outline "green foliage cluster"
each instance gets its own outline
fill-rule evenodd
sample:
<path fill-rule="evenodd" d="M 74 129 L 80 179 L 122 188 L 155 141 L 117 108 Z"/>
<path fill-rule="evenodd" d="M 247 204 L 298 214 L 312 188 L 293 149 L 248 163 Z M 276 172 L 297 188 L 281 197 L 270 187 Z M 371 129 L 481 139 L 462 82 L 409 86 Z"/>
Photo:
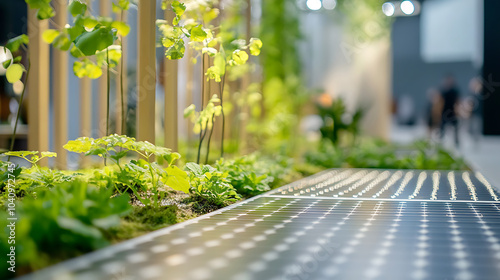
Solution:
<path fill-rule="evenodd" d="M 97 139 L 82 137 L 67 143 L 64 148 L 71 152 L 82 153 L 87 156 L 96 155 L 104 159 L 115 163 L 118 170 L 110 173 L 111 169 L 105 169 L 101 172 L 93 173 L 98 180 L 103 180 L 114 187 L 119 194 L 123 193 L 120 186 L 125 186 L 125 191 L 130 190 L 141 203 L 145 205 L 151 205 L 158 207 L 167 194 L 166 186 L 179 191 L 187 193 L 189 190 L 189 183 L 186 173 L 173 164 L 181 156 L 177 153 L 173 153 L 167 148 L 156 146 L 146 141 L 137 141 L 133 138 L 115 134 Z M 134 152 L 143 158 L 136 160 L 130 160 L 125 163 L 119 162 L 126 157 L 129 152 Z M 154 156 L 159 163 L 150 161 Z M 166 164 L 166 169 L 159 165 L 163 162 Z"/>
<path fill-rule="evenodd" d="M 363 111 L 360 107 L 352 113 L 348 112 L 342 99 L 339 98 L 332 101 L 332 103 L 327 105 L 317 104 L 318 115 L 322 118 L 323 123 L 320 129 L 322 138 L 331 141 L 335 145 L 339 143 L 341 134 L 349 134 L 353 143 L 360 132 L 360 122 L 363 116 Z"/>
<path fill-rule="evenodd" d="M 73 71 L 78 78 L 87 77 L 95 79 L 101 76 L 103 66 L 113 67 L 117 66 L 122 54 L 120 45 L 114 45 L 114 42 L 121 37 L 125 37 L 129 33 L 130 28 L 125 22 L 113 20 L 109 17 L 93 16 L 84 2 L 76 0 L 68 4 L 68 10 L 73 18 L 72 25 L 68 24 L 60 30 L 54 29 L 47 29 L 42 35 L 43 40 L 47 43 L 62 51 L 69 51 L 71 55 L 77 59 L 73 65 Z M 113 12 L 119 14 L 129 9 L 130 4 L 130 0 L 118 0 L 112 3 L 113 7 Z M 33 0 L 27 0 L 31 8 L 35 8 L 29 2 Z"/>
<path fill-rule="evenodd" d="M 38 193 L 36 198 L 26 198 L 16 205 L 16 215 L 18 219 L 16 225 L 16 235 L 15 244 L 7 244 L 9 229 L 6 224 L 7 220 L 7 211 L 0 211 L 1 229 L 0 233 L 1 239 L 6 242 L 1 242 L 2 252 L 7 252 L 10 245 L 16 246 L 16 264 L 18 268 L 37 269 L 58 261 L 77 256 L 105 246 L 109 244 L 105 237 L 106 230 L 119 225 L 121 217 L 129 212 L 131 208 L 128 195 L 122 195 L 111 198 L 112 190 L 95 187 L 81 181 L 60 184 L 51 189 L 44 188 Z M 7 263 L 3 262 L 1 266 L 2 273 L 8 272 L 6 267 Z"/>
<path fill-rule="evenodd" d="M 207 207 L 201 205 L 207 205 L 218 208 L 226 206 L 239 200 L 241 197 L 230 183 L 228 180 L 228 173 L 219 171 L 215 168 L 209 165 L 199 165 L 195 163 L 187 163 L 185 168 L 189 171 L 189 177 L 191 185 L 191 192 L 197 204 L 195 207 L 198 208 Z"/>
<path fill-rule="evenodd" d="M 318 150 L 307 152 L 304 156 L 305 161 L 309 164 L 326 168 L 338 168 L 342 167 L 363 168 L 414 169 L 458 170 L 466 170 L 468 168 L 463 159 L 459 158 L 455 159 L 440 145 L 435 145 L 427 141 L 418 141 L 409 146 L 403 146 L 393 145 L 381 140 L 370 140 L 366 139 L 355 146 L 351 147 L 334 146 L 331 142 L 325 141 L 321 142 Z"/>
<path fill-rule="evenodd" d="M 270 190 L 276 187 L 281 183 L 286 180 L 288 175 L 292 173 L 293 160 L 289 158 L 281 156 L 277 156 L 273 158 L 263 156 L 258 153 L 251 154 L 230 160 L 222 159 L 217 162 L 216 165 L 217 170 L 228 174 L 228 179 L 232 186 L 236 188 L 237 192 L 245 197 L 249 197 L 257 195 Z"/>

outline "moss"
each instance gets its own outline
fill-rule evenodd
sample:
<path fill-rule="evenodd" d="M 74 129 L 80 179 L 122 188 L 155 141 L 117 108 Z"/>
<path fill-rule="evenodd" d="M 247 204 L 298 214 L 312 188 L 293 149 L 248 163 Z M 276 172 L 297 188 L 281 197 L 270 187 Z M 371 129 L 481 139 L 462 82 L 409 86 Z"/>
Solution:
<path fill-rule="evenodd" d="M 176 205 L 169 205 L 156 208 L 149 206 L 134 206 L 132 211 L 121 220 L 120 226 L 111 229 L 107 232 L 109 240 L 113 242 L 117 242 L 133 238 L 158 229 L 175 224 L 179 222 L 177 214 L 180 214 L 182 220 L 184 220 L 186 215 L 180 211 Z"/>

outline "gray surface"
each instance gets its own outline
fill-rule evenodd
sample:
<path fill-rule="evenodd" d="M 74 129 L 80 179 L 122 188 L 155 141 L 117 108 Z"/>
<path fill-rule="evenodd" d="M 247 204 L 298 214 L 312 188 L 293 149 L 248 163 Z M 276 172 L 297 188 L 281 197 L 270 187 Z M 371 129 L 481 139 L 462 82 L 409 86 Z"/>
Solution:
<path fill-rule="evenodd" d="M 267 194 L 253 198 L 207 215 L 104 249 L 41 271 L 24 279 L 266 279 L 497 279 L 500 274 L 500 203 L 495 201 L 447 200 L 431 200 L 427 199 L 328 197 L 298 196 L 279 194 L 285 190 L 318 184 L 346 170 L 331 170 L 294 183 Z M 424 183 L 420 191 L 427 193 L 433 188 L 432 184 Z M 372 190 L 383 188 L 384 184 L 375 184 Z M 410 179 L 407 188 L 414 189 L 414 183 Z M 440 178 L 446 178 L 448 173 L 443 171 Z M 357 172 L 364 170 L 347 170 Z M 387 171 L 394 174 L 398 171 Z"/>

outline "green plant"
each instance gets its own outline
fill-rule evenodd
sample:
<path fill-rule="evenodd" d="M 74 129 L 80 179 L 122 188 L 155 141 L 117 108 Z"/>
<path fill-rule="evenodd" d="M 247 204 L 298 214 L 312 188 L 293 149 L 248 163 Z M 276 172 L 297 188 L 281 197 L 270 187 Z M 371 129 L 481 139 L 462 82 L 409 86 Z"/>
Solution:
<path fill-rule="evenodd" d="M 209 165 L 199 165 L 195 163 L 187 163 L 185 167 L 189 172 L 189 179 L 191 187 L 190 191 L 194 199 L 199 204 L 208 204 L 209 206 L 224 207 L 239 200 L 240 197 L 233 186 L 232 186 L 228 180 L 228 174 L 219 171 Z"/>
<path fill-rule="evenodd" d="M 267 173 L 257 173 L 252 169 L 256 162 L 252 157 L 241 157 L 234 160 L 226 160 L 222 159 L 218 161 L 216 166 L 219 171 L 229 174 L 227 178 L 231 185 L 236 189 L 238 193 L 246 197 L 253 196 L 262 193 L 271 189 L 269 184 L 273 182 L 274 178 L 267 175 Z"/>
<path fill-rule="evenodd" d="M 360 131 L 360 122 L 363 116 L 363 111 L 360 107 L 352 113 L 347 112 L 345 104 L 340 97 L 329 104 L 317 104 L 318 113 L 323 121 L 323 124 L 320 130 L 323 139 L 327 139 L 335 145 L 338 144 L 342 133 L 350 133 L 352 140 L 349 142 L 354 143 Z"/>
<path fill-rule="evenodd" d="M 145 205 L 153 205 L 158 208 L 160 202 L 164 199 L 166 192 L 164 186 L 168 186 L 175 190 L 189 193 L 189 185 L 186 172 L 174 165 L 175 161 L 181 156 L 177 153 L 173 153 L 167 148 L 156 146 L 146 141 L 137 141 L 133 138 L 120 135 L 114 134 L 109 136 L 96 139 L 86 137 L 82 137 L 68 142 L 64 147 L 69 151 L 80 153 L 87 155 L 96 155 L 104 159 L 108 159 L 116 164 L 118 171 L 114 172 L 109 172 L 108 183 L 113 185 L 118 192 L 122 193 L 118 185 L 111 182 L 114 180 L 118 183 L 126 186 L 126 190 L 130 189 L 139 200 Z M 134 152 L 142 157 L 142 159 L 136 160 L 132 160 L 122 165 L 121 160 L 130 152 Z M 151 160 L 154 156 L 160 163 L 164 163 L 168 166 L 164 169 L 157 163 Z M 152 201 L 147 197 L 149 192 L 152 194 Z M 141 195 L 140 191 L 146 195 Z"/>
<path fill-rule="evenodd" d="M 16 246 L 16 263 L 19 271 L 37 269 L 58 261 L 79 255 L 105 246 L 109 243 L 105 238 L 105 232 L 111 228 L 119 225 L 120 218 L 130 211 L 129 199 L 128 195 L 121 195 L 110 198 L 112 191 L 105 189 L 99 189 L 80 181 L 60 184 L 51 189 L 45 189 L 38 194 L 36 199 L 26 197 L 21 203 L 17 203 L 16 212 L 18 219 L 16 225 L 16 235 L 15 244 L 9 245 L 4 241 L 1 246 Z M 7 240 L 9 232 L 5 224 L 6 220 L 6 211 L 0 213 L 2 224 L 0 234 L 3 240 Z M 4 267 L 6 263 L 2 262 L 2 272 L 7 271 Z"/>
<path fill-rule="evenodd" d="M 199 134 L 197 163 L 200 163 L 200 151 L 205 137 L 208 133 L 206 160 L 207 164 L 210 150 L 210 142 L 213 132 L 213 124 L 216 114 L 209 105 L 213 102 L 220 102 L 220 110 L 216 110 L 222 117 L 222 127 L 221 158 L 224 152 L 224 133 L 225 119 L 223 103 L 225 76 L 229 68 L 246 64 L 250 55 L 258 56 L 263 42 L 257 38 L 252 38 L 247 41 L 242 39 L 227 41 L 226 33 L 217 31 L 221 26 L 215 26 L 211 23 L 219 16 L 219 9 L 215 7 L 218 1 L 198 1 L 190 0 L 181 2 L 176 0 L 164 0 L 161 5 L 163 10 L 171 10 L 175 15 L 171 23 L 165 20 L 156 20 L 161 36 L 161 43 L 166 48 L 165 55 L 167 59 L 179 59 L 183 57 L 185 52 L 187 39 L 191 42 L 187 46 L 192 48 L 196 53 L 202 57 L 202 72 L 208 66 L 204 75 L 208 80 L 213 80 L 219 84 L 219 93 L 220 99 L 214 101 L 214 97 L 209 101 L 205 113 L 204 104 L 204 90 L 205 82 L 202 82 L 202 105 L 199 115 L 208 119 L 200 124 L 195 122 L 194 132 Z M 213 58 L 213 65 L 205 65 L 206 56 Z M 195 112 L 192 104 L 187 108 L 188 112 Z"/>

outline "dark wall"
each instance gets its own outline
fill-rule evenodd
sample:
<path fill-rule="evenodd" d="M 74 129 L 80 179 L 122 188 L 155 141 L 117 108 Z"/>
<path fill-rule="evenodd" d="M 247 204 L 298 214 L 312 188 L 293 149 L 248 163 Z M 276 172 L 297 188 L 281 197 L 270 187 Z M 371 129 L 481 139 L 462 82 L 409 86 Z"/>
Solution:
<path fill-rule="evenodd" d="M 500 135 L 500 17 L 497 15 L 500 10 L 500 1 L 495 1 L 489 0 L 484 2 L 484 46 L 483 81 L 483 121 L 483 133 L 487 135 Z"/>
<path fill-rule="evenodd" d="M 439 87 L 443 76 L 448 73 L 453 74 L 456 78 L 460 92 L 462 96 L 468 94 L 468 84 L 471 78 L 480 74 L 479 70 L 474 68 L 472 62 L 434 63 L 427 63 L 422 60 L 420 53 L 420 16 L 415 16 L 411 17 L 396 17 L 393 27 L 391 38 L 392 42 L 393 76 L 393 95 L 396 99 L 403 95 L 408 95 L 412 97 L 416 107 L 417 117 L 422 118 L 425 114 L 425 109 L 427 97 L 426 91 L 431 87 Z"/>

